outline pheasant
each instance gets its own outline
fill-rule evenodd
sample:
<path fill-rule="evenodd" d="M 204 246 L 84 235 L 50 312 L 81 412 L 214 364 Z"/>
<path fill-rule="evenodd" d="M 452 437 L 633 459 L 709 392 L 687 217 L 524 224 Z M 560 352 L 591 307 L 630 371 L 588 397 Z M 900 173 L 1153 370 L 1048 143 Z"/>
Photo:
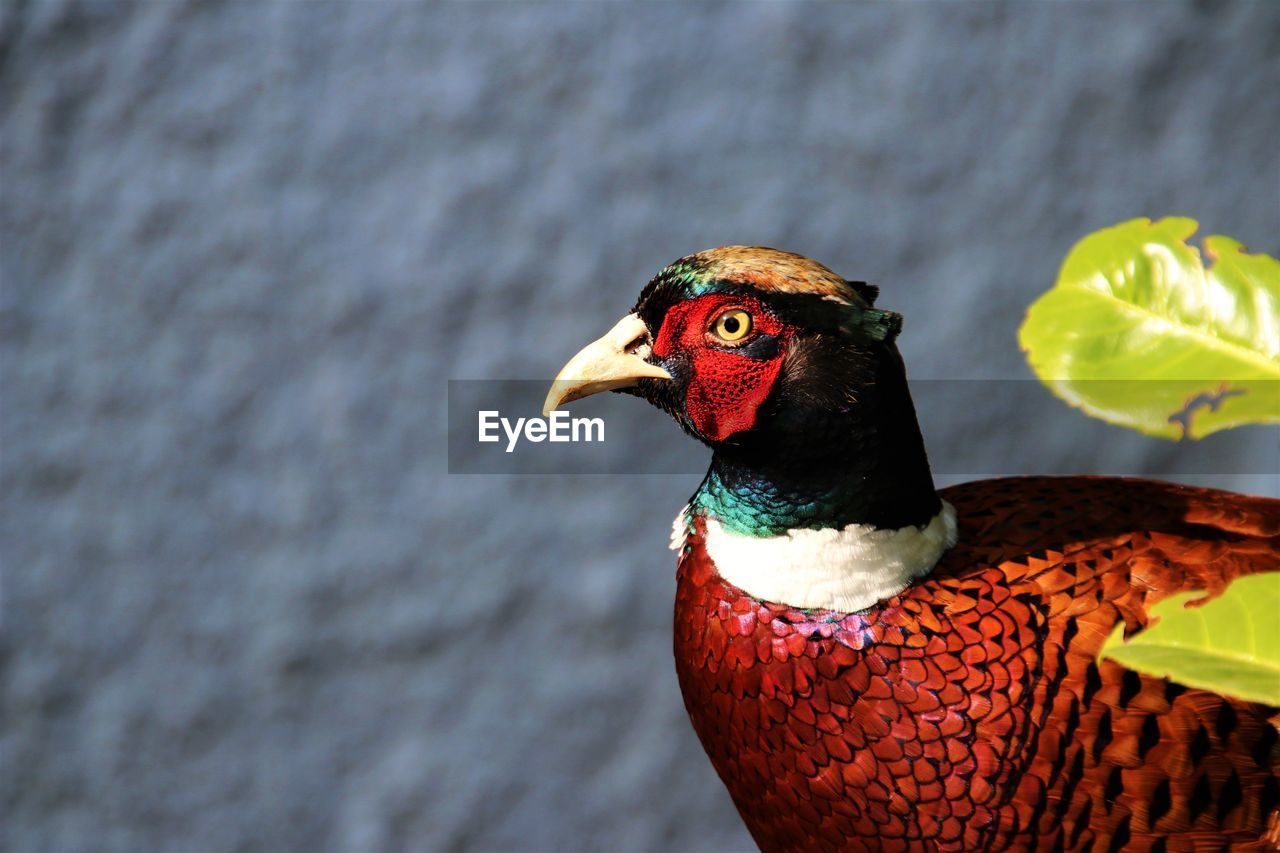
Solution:
<path fill-rule="evenodd" d="M 1014 476 L 935 490 L 896 340 L 902 317 L 876 307 L 877 287 L 845 280 L 815 261 L 771 248 L 729 246 L 685 257 L 664 269 L 645 286 L 630 315 L 568 362 L 548 393 L 547 410 L 602 390 L 620 390 L 654 403 L 713 451 L 710 470 L 676 523 L 672 545 L 678 552 L 673 654 L 685 705 L 694 729 L 752 836 L 763 850 L 1274 850 L 1280 837 L 1280 752 L 1271 708 L 1152 678 L 1096 656 L 1115 625 L 1140 632 L 1155 601 L 1180 590 L 1203 589 L 1213 596 L 1239 575 L 1280 570 L 1280 501 L 1139 479 Z"/>

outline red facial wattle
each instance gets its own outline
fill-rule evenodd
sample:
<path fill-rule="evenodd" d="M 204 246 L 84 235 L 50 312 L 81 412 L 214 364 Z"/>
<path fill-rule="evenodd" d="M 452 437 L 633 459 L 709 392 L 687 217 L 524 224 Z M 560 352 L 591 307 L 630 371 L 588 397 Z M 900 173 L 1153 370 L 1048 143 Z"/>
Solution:
<path fill-rule="evenodd" d="M 681 353 L 689 358 L 691 376 L 686 392 L 685 409 L 695 428 L 708 440 L 718 442 L 755 425 L 760 408 L 770 394 L 779 375 L 792 329 L 778 320 L 755 298 L 730 294 L 712 294 L 677 304 L 668 311 L 653 347 L 653 354 L 661 360 Z M 720 342 L 711 332 L 711 325 L 720 314 L 737 307 L 751 315 L 752 328 L 748 336 L 735 344 Z"/>

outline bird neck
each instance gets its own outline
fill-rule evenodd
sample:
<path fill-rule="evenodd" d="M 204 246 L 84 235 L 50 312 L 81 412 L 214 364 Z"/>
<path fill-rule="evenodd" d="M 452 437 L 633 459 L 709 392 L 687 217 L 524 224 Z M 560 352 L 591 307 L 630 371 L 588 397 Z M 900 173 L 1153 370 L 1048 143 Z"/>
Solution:
<path fill-rule="evenodd" d="M 903 374 L 890 372 L 872 387 L 859 393 L 857 402 L 835 409 L 799 411 L 775 416 L 768 429 L 734 444 L 716 448 L 707 476 L 691 501 L 691 509 L 737 534 L 758 537 L 776 536 L 798 529 L 818 530 L 863 525 L 882 530 L 926 525 L 939 513 L 941 505 L 934 487 L 920 430 Z"/>
<path fill-rule="evenodd" d="M 959 535 L 954 509 L 935 494 L 921 435 L 904 381 L 900 390 L 881 386 L 858 393 L 856 403 L 828 410 L 795 413 L 795 418 L 771 418 L 770 427 L 731 446 L 717 447 L 708 475 L 692 500 L 690 510 L 678 519 L 673 544 L 683 543 L 690 530 L 700 530 L 704 549 L 721 578 L 754 598 L 812 611 L 861 612 L 898 594 L 931 571 Z"/>

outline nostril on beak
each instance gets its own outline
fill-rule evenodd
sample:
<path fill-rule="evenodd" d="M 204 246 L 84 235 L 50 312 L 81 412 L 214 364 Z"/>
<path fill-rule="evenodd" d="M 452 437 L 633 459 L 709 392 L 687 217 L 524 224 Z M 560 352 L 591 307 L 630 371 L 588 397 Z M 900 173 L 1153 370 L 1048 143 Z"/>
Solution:
<path fill-rule="evenodd" d="M 638 335 L 628 344 L 624 348 L 624 352 L 630 355 L 634 355 L 643 358 L 647 358 L 651 350 L 650 334 L 646 331 Z"/>

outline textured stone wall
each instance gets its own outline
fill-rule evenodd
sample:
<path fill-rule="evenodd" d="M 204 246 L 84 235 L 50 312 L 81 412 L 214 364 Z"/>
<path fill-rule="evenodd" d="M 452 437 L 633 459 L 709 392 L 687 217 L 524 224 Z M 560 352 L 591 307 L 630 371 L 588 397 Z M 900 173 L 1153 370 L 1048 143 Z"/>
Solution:
<path fill-rule="evenodd" d="M 1026 378 L 1014 333 L 1026 304 L 1051 283 L 1064 252 L 1084 232 L 1137 215 L 1186 214 L 1269 253 L 1279 252 L 1280 8 L 1254 3 L 726 5 L 110 2 L 7 0 L 0 9 L 0 848 L 10 850 L 746 849 L 751 844 L 688 728 L 668 658 L 673 559 L 664 547 L 670 520 L 700 477 L 448 477 L 443 434 L 446 379 L 545 376 L 625 310 L 650 274 L 680 254 L 724 243 L 761 243 L 800 251 L 884 287 L 883 301 L 908 317 L 902 347 L 916 378 Z M 1125 444 L 1124 458 L 1082 436 L 1081 417 L 1046 395 L 1039 406 L 967 405 L 925 425 L 935 460 L 981 436 L 1008 436 L 1006 457 L 1025 467 L 1136 464 L 1157 474 L 1171 464 L 1171 444 Z M 1205 444 L 1211 483 L 1276 492 L 1275 469 L 1232 477 L 1275 455 L 1275 433 L 1248 429 Z"/>

